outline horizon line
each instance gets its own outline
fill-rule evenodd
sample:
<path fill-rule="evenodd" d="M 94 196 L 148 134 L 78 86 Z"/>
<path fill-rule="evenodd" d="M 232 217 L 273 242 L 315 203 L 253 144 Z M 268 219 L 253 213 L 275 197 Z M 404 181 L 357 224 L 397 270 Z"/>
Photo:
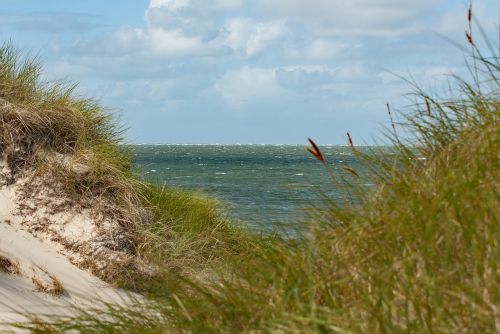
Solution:
<path fill-rule="evenodd" d="M 308 143 L 261 143 L 157 143 L 126 143 L 124 142 L 119 145 L 142 146 L 159 146 L 163 145 L 178 146 L 309 146 Z M 337 144 L 327 143 L 325 144 L 317 144 L 320 146 L 331 146 L 350 147 L 350 144 Z M 389 145 L 363 144 L 354 145 L 358 147 L 383 146 L 392 146 Z"/>

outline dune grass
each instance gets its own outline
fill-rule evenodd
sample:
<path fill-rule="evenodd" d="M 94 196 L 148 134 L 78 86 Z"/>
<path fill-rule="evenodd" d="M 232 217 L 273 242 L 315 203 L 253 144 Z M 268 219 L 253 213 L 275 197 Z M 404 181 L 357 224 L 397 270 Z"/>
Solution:
<path fill-rule="evenodd" d="M 150 311 L 111 310 L 108 321 L 82 318 L 42 325 L 44 330 L 58 331 L 70 328 L 88 332 L 112 333 L 119 332 L 142 332 L 146 333 L 179 332 L 209 333 L 213 332 L 354 333 L 430 332 L 443 333 L 494 333 L 500 330 L 500 235 L 499 231 L 500 147 L 500 123 L 499 56 L 483 57 L 468 34 L 473 52 L 472 83 L 455 77 L 454 96 L 440 97 L 429 94 L 412 84 L 415 106 L 398 114 L 402 122 L 392 125 L 387 137 L 392 141 L 394 154 L 362 154 L 348 136 L 352 151 L 365 165 L 376 188 L 371 192 L 347 184 L 325 164 L 332 177 L 332 186 L 345 193 L 344 200 L 324 202 L 327 207 L 316 221 L 308 223 L 304 236 L 285 241 L 278 236 L 260 237 L 232 229 L 212 211 L 213 207 L 207 200 L 154 188 L 146 188 L 145 195 L 153 206 L 157 224 L 150 224 L 143 235 L 143 252 L 159 259 L 167 269 L 153 281 L 147 282 L 142 286 L 156 302 L 154 317 Z M 321 149 L 315 145 L 309 150 L 321 162 Z M 204 262 L 202 271 L 178 270 L 177 266 L 195 268 Z M 362 195 L 356 203 L 349 199 L 352 194 Z M 356 178 L 357 171 L 347 171 Z"/>
<path fill-rule="evenodd" d="M 99 101 L 79 96 L 76 92 L 76 85 L 64 81 L 48 82 L 41 80 L 43 68 L 37 57 L 24 56 L 8 41 L 0 47 L 0 160 L 7 164 L 11 173 L 11 184 L 19 177 L 28 176 L 36 187 L 57 185 L 76 204 L 110 216 L 122 225 L 130 240 L 130 252 L 144 260 L 151 268 L 151 274 L 160 270 L 192 272 L 218 258 L 225 252 L 230 251 L 232 238 L 241 232 L 230 226 L 220 213 L 215 210 L 216 202 L 202 194 L 157 186 L 143 182 L 131 169 L 131 152 L 126 145 L 121 144 L 122 128 L 115 122 L 110 111 L 100 105 Z M 116 268 L 118 274 L 103 278 L 117 280 L 125 286 L 138 288 L 144 277 L 128 274 L 129 267 Z"/>
<path fill-rule="evenodd" d="M 140 292 L 145 293 L 154 299 L 164 297 L 166 289 L 177 282 L 177 275 L 191 277 L 209 277 L 212 266 L 222 265 L 223 260 L 248 249 L 251 245 L 251 241 L 258 238 L 231 224 L 218 209 L 220 205 L 214 200 L 204 195 L 174 188 L 159 187 L 152 184 L 145 184 L 141 189 L 140 193 L 143 205 L 151 216 L 150 223 L 143 225 L 136 235 L 137 243 L 137 254 L 148 261 L 155 269 L 155 274 L 145 280 L 143 276 L 126 273 L 120 277 L 117 283 L 122 286 Z"/>
<path fill-rule="evenodd" d="M 0 152 L 9 165 L 14 178 L 16 174 L 30 167 L 37 167 L 42 174 L 50 172 L 72 197 L 81 201 L 98 197 L 106 198 L 113 202 L 117 213 L 122 213 L 122 221 L 132 226 L 140 219 L 140 214 L 131 209 L 137 206 L 138 200 L 135 189 L 137 184 L 130 171 L 129 159 L 126 153 L 118 144 L 121 131 L 111 119 L 110 114 L 95 100 L 80 97 L 75 94 L 76 85 L 61 81 L 55 82 L 45 82 L 41 80 L 42 66 L 36 57 L 21 57 L 19 51 L 15 49 L 11 43 L 5 43 L 0 49 Z M 78 176 L 70 165 L 83 164 L 87 170 L 83 178 Z M 63 164 L 53 156 L 69 157 L 70 164 Z"/>
<path fill-rule="evenodd" d="M 483 58 L 473 44 L 475 69 L 472 73 L 474 84 L 455 77 L 455 96 L 442 98 L 430 95 L 413 84 L 414 108 L 399 115 L 404 121 L 394 125 L 388 136 L 392 141 L 395 154 L 361 154 L 348 136 L 352 152 L 360 158 L 371 173 L 371 181 L 377 185 L 376 191 L 361 197 L 361 203 L 350 202 L 352 193 L 362 194 L 364 190 L 346 184 L 327 166 L 327 171 L 332 173 L 332 184 L 345 194 L 344 201 L 327 201 L 328 208 L 322 218 L 309 226 L 309 233 L 292 242 L 278 239 L 254 242 L 249 251 L 225 259 L 230 270 L 216 271 L 216 279 L 209 282 L 183 277 L 182 283 L 169 291 L 166 332 L 175 329 L 192 332 L 337 332 L 341 333 L 410 332 L 453 332 L 494 333 L 500 329 L 500 227 L 499 222 L 500 156 L 500 92 L 498 83 L 499 57 Z M 313 143 L 310 152 L 323 164 L 320 148 Z"/>

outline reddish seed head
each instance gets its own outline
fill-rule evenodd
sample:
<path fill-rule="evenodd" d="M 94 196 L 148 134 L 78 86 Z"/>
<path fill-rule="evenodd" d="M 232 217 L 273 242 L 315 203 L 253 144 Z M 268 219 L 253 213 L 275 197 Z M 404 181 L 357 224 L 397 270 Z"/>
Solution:
<path fill-rule="evenodd" d="M 469 43 L 470 44 L 473 46 L 474 46 L 474 43 L 472 37 L 468 31 L 465 31 L 465 33 L 467 40 Z"/>
<path fill-rule="evenodd" d="M 343 169 L 347 171 L 353 175 L 359 177 L 359 174 L 353 169 L 349 167 L 343 167 Z"/>
<path fill-rule="evenodd" d="M 307 148 L 307 151 L 311 153 L 317 160 L 322 161 L 323 161 L 321 156 L 316 152 L 312 149 L 311 148 Z"/>
<path fill-rule="evenodd" d="M 351 147 L 353 153 L 356 153 L 356 149 L 353 143 L 351 136 L 349 132 L 347 132 L 347 135 L 349 144 Z"/>
<path fill-rule="evenodd" d="M 470 23 L 472 19 L 472 5 L 470 5 L 468 9 L 468 14 L 467 19 L 468 17 L 468 22 Z"/>
<path fill-rule="evenodd" d="M 311 144 L 312 148 L 307 148 L 307 151 L 311 153 L 316 159 L 322 162 L 325 162 L 324 157 L 321 151 L 318 146 L 312 139 L 308 138 L 309 143 Z"/>
<path fill-rule="evenodd" d="M 354 146 L 353 143 L 351 136 L 349 132 L 347 132 L 347 135 L 350 146 Z"/>

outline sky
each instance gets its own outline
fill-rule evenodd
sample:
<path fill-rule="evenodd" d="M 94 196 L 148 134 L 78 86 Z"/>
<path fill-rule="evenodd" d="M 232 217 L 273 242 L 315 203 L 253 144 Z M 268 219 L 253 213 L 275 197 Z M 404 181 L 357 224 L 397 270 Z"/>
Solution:
<path fill-rule="evenodd" d="M 49 81 L 63 78 L 79 83 L 78 93 L 99 99 L 126 129 L 124 136 L 127 143 L 149 143 L 304 144 L 309 136 L 319 143 L 345 144 L 348 130 L 359 144 L 380 143 L 382 129 L 387 123 L 386 102 L 396 109 L 404 109 L 409 102 L 406 95 L 411 89 L 399 76 L 410 77 L 425 89 L 439 91 L 452 74 L 465 75 L 464 54 L 455 44 L 466 46 L 465 34 L 468 1 L 456 0 L 101 0 L 70 1 L 66 0 L 0 0 L 0 41 L 11 41 L 22 51 L 38 54 L 45 67 L 44 77 Z M 474 14 L 489 37 L 497 42 L 500 7 L 495 0 L 477 0 L 473 2 Z"/>

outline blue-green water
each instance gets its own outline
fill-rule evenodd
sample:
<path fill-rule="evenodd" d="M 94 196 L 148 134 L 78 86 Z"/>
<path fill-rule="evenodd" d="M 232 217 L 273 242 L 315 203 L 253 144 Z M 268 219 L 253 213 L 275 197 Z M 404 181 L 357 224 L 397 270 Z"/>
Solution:
<path fill-rule="evenodd" d="M 202 191 L 217 198 L 225 204 L 231 216 L 253 226 L 270 226 L 283 222 L 299 222 L 307 217 L 308 209 L 320 203 L 321 193 L 325 193 L 334 198 L 338 196 L 324 167 L 308 153 L 303 145 L 142 145 L 132 146 L 134 154 L 134 167 L 145 179 L 161 184 Z M 352 154 L 349 147 L 335 146 L 322 147 L 323 154 L 336 171 L 345 173 L 341 167 L 348 166 L 360 171 L 361 167 Z M 356 182 L 367 182 L 360 178 L 351 178 Z"/>

